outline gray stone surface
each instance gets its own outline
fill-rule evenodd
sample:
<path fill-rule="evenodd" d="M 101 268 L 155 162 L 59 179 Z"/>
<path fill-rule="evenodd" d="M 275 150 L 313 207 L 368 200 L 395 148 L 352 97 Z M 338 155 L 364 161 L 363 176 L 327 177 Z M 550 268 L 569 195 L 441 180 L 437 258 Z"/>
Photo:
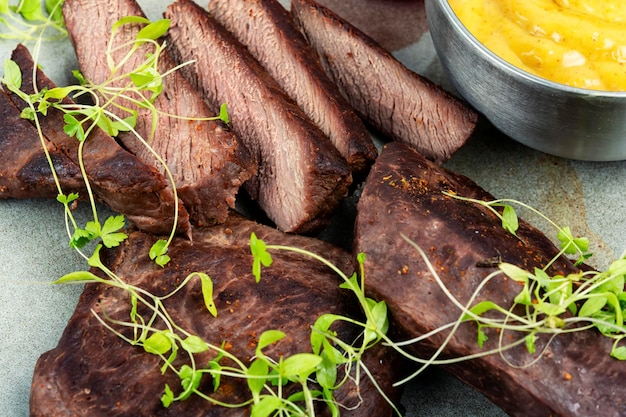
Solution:
<path fill-rule="evenodd" d="M 46 201 L 0 201 L 0 342 L 1 346 L 0 367 L 3 371 L 3 388 L 0 392 L 0 416 L 27 417 L 30 380 L 38 356 L 55 345 L 75 305 L 81 288 L 77 286 L 50 286 L 50 282 L 68 272 L 87 268 L 84 260 L 68 248 L 62 210 L 58 203 Z M 497 197 L 515 198 L 538 208 L 558 222 L 572 226 L 573 232 L 590 237 L 595 255 L 592 265 L 602 267 L 626 248 L 626 223 L 622 220 L 626 202 L 623 185 L 626 172 L 626 162 L 601 163 L 576 162 L 541 154 L 504 137 L 489 126 L 482 126 L 477 135 L 448 163 L 448 167 L 469 176 Z M 482 397 L 441 371 L 430 370 L 408 385 L 403 402 L 407 410 L 407 416 L 434 416 L 495 417 L 505 414 Z M 69 70 L 76 68 L 75 58 L 68 41 L 43 45 L 40 59 L 46 72 L 61 86 L 71 81 Z M 412 47 L 397 51 L 396 55 L 408 65 L 445 84 L 430 43 L 430 37 L 426 37 Z M 140 1 L 151 18 L 158 17 L 166 1 Z M 4 61 L 16 43 L 4 40 L 0 42 L 0 58 Z"/>

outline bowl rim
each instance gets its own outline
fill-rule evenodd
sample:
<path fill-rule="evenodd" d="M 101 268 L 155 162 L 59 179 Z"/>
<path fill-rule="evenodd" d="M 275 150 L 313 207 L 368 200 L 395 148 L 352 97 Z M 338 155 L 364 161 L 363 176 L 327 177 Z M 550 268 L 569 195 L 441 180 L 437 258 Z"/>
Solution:
<path fill-rule="evenodd" d="M 440 5 L 444 13 L 456 30 L 484 56 L 501 69 L 513 73 L 517 76 L 539 85 L 552 89 L 559 90 L 568 93 L 589 96 L 594 96 L 612 98 L 626 98 L 626 91 L 598 90 L 571 86 L 549 80 L 526 71 L 508 62 L 489 49 L 473 35 L 461 21 L 456 14 L 447 0 L 431 0 Z"/>

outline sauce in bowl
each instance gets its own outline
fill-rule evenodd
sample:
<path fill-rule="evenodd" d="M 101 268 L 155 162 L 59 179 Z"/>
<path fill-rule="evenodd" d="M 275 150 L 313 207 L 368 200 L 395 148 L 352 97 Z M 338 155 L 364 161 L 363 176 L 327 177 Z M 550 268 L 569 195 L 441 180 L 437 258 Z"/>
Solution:
<path fill-rule="evenodd" d="M 626 91 L 626 0 L 447 0 L 465 27 L 486 47 L 506 61 L 530 73 L 552 81 L 575 87 L 598 90 L 617 91 Z"/>

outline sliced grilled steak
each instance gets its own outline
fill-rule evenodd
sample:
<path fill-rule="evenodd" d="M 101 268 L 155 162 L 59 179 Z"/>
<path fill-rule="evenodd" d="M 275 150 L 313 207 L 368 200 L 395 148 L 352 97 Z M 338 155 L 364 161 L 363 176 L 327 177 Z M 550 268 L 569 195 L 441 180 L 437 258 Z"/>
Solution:
<path fill-rule="evenodd" d="M 374 297 L 386 300 L 395 325 L 411 336 L 419 336 L 458 319 L 460 312 L 441 291 L 418 254 L 399 234 L 403 233 L 423 248 L 435 269 L 454 297 L 465 305 L 478 285 L 493 269 L 484 261 L 496 257 L 530 271 L 545 266 L 559 251 L 541 232 L 522 221 L 516 237 L 503 229 L 500 220 L 487 209 L 443 195 L 441 191 L 451 191 L 463 196 L 489 200 L 494 198 L 468 178 L 440 168 L 403 144 L 391 143 L 386 145 L 370 173 L 358 206 L 355 243 L 355 250 L 367 253 L 365 268 L 371 293 Z M 609 356 L 612 341 L 593 330 L 558 335 L 548 347 L 548 351 L 535 363 L 526 367 L 516 368 L 508 364 L 528 364 L 535 358 L 523 346 L 503 353 L 508 363 L 498 354 L 456 364 L 447 368 L 461 380 L 475 387 L 512 416 L 626 416 L 626 402 L 623 395 L 626 366 Z M 498 334 L 493 331 L 481 351 L 476 342 L 476 326 L 466 323 L 460 327 L 443 353 L 443 357 L 457 357 L 483 352 L 497 346 Z M 482 289 L 476 302 L 488 299 L 507 309 L 521 288 L 516 281 L 499 277 Z M 447 334 L 440 334 L 411 347 L 414 354 L 424 357 L 432 355 Z M 567 259 L 559 258 L 549 273 L 569 273 L 578 271 Z M 539 342 L 537 354 L 543 346 Z"/>
<path fill-rule="evenodd" d="M 329 140 L 305 115 L 301 109 L 291 100 L 275 81 L 238 41 L 209 15 L 207 11 L 190 0 L 172 3 L 164 15 L 171 20 L 168 45 L 177 62 L 196 61 L 193 65 L 186 66 L 181 70 L 204 94 L 212 107 L 227 102 L 233 129 L 259 161 L 259 175 L 245 185 L 249 193 L 281 231 L 307 233 L 327 224 L 329 216 L 335 209 L 351 183 L 351 174 L 346 162 Z"/>
<path fill-rule="evenodd" d="M 353 106 L 367 122 L 391 139 L 410 144 L 426 157 L 439 163 L 444 162 L 465 143 L 473 131 L 477 120 L 477 114 L 464 103 L 423 77 L 409 70 L 373 40 L 330 10 L 312 0 L 292 0 L 291 11 L 295 21 L 318 56 L 324 68 Z"/>
<path fill-rule="evenodd" d="M 221 123 L 214 121 L 187 120 L 168 116 L 203 118 L 215 116 L 207 107 L 200 95 L 177 70 L 163 78 L 163 90 L 154 103 L 156 110 L 160 113 L 154 135 L 151 139 L 152 113 L 148 110 L 139 110 L 140 115 L 135 129 L 167 163 L 173 175 L 178 192 L 193 222 L 201 226 L 225 221 L 229 208 L 234 206 L 235 197 L 241 184 L 253 175 L 256 168 L 252 159 L 230 130 Z M 63 11 L 66 24 L 84 76 L 95 85 L 105 82 L 111 75 L 107 62 L 107 48 L 111 46 L 113 59 L 118 63 L 129 52 L 131 44 L 142 26 L 134 24 L 121 27 L 111 45 L 110 35 L 113 24 L 125 16 L 143 16 L 142 10 L 134 0 L 110 1 L 82 0 L 71 0 L 64 3 Z M 163 173 L 163 167 L 156 160 L 153 154 L 131 134 L 119 134 L 124 146 L 143 161 L 156 167 Z M 117 76 L 137 70 L 148 54 L 154 52 L 154 45 L 145 42 L 117 71 Z M 165 51 L 160 55 L 158 69 L 163 74 L 175 67 L 171 59 Z M 112 87 L 121 87 L 130 82 L 127 77 L 112 83 Z M 133 108 L 138 107 L 130 102 L 122 102 Z M 127 113 L 118 112 L 120 117 L 128 117 Z"/>
<path fill-rule="evenodd" d="M 175 222 L 176 206 L 173 191 L 164 177 L 154 167 L 145 164 L 120 146 L 117 142 L 101 129 L 95 128 L 85 143 L 83 150 L 83 161 L 91 187 L 96 197 L 115 211 L 123 214 L 140 229 L 150 233 L 161 234 L 169 234 Z M 62 112 L 51 108 L 45 117 L 39 117 L 39 123 L 47 139 L 74 164 L 79 173 L 78 140 L 70 137 L 63 131 L 64 121 Z M 12 60 L 16 62 L 22 71 L 22 90 L 28 94 L 34 94 L 33 71 L 35 64 L 27 48 L 20 44 L 13 52 Z M 190 234 L 189 216 L 181 203 L 178 209 L 177 232 L 183 235 Z M 37 68 L 37 91 L 57 87 L 41 70 Z M 23 108 L 28 105 L 16 95 L 11 93 L 10 98 L 16 106 Z M 69 98 L 63 101 L 68 105 L 74 104 Z"/>
<path fill-rule="evenodd" d="M 344 98 L 322 68 L 315 54 L 295 25 L 289 12 L 276 0 L 211 0 L 209 4 L 209 10 L 218 22 L 235 35 L 283 88 L 332 141 L 355 173 L 365 171 L 377 156 L 377 151 L 364 124 Z"/>
<path fill-rule="evenodd" d="M 162 296 L 172 290 L 191 271 L 205 272 L 212 278 L 218 315 L 215 319 L 206 310 L 199 282 L 192 282 L 174 296 L 164 301 L 173 320 L 187 330 L 218 346 L 224 343 L 230 353 L 249 365 L 261 332 L 269 329 L 282 330 L 288 337 L 264 351 L 272 358 L 310 351 L 310 327 L 322 313 L 351 314 L 354 304 L 348 294 L 338 289 L 338 277 L 329 269 L 312 259 L 285 252 L 273 253 L 274 263 L 264 270 L 261 282 L 257 284 L 251 273 L 252 259 L 248 245 L 251 231 L 269 243 L 291 245 L 311 250 L 326 257 L 348 272 L 352 270 L 350 255 L 320 241 L 281 233 L 274 229 L 230 216 L 225 225 L 194 231 L 193 243 L 177 238 L 171 247 L 172 263 L 164 268 L 156 266 L 147 256 L 154 238 L 140 232 L 131 233 L 129 239 L 117 250 L 103 252 L 102 259 L 106 266 L 130 283 Z M 232 409 L 216 406 L 194 395 L 165 409 L 160 400 L 166 383 L 178 394 L 180 383 L 170 371 L 162 374 L 158 356 L 145 353 L 141 347 L 131 346 L 107 330 L 94 316 L 92 310 L 102 318 L 128 320 L 130 306 L 128 293 L 114 288 L 89 283 L 85 289 L 57 347 L 41 356 L 36 366 L 31 392 L 30 417 L 85 416 L 94 417 L 225 416 L 250 416 L 249 406 Z M 341 416 L 391 416 L 390 407 L 370 383 L 363 381 L 358 391 L 350 381 L 335 394 L 339 402 L 348 407 L 360 404 L 360 408 L 341 410 Z M 391 384 L 396 377 L 396 355 L 382 346 L 366 355 L 366 363 L 380 385 L 393 398 L 397 398 Z M 213 392 L 211 378 L 205 374 L 199 387 L 203 392 L 218 400 L 239 405 L 252 396 L 244 380 L 223 376 L 218 391 Z M 197 356 L 198 367 L 205 366 L 217 353 L 211 350 Z M 348 340 L 358 336 L 351 327 L 337 327 L 337 331 Z M 182 350 L 174 364 L 179 368 L 184 362 Z M 222 365 L 231 366 L 232 362 L 223 359 Z M 329 416 L 329 412 L 320 410 L 320 415 Z M 127 335 L 129 329 L 120 329 Z"/>
<path fill-rule="evenodd" d="M 0 199 L 55 198 L 59 193 L 37 131 L 27 120 L 20 117 L 21 111 L 13 104 L 5 91 L 0 89 L 0 118 L 2 125 L 0 132 Z M 84 182 L 79 167 L 75 164 L 51 143 L 46 140 L 45 145 L 50 155 L 55 170 L 58 174 L 61 187 L 68 192 L 77 192 L 84 189 Z"/>

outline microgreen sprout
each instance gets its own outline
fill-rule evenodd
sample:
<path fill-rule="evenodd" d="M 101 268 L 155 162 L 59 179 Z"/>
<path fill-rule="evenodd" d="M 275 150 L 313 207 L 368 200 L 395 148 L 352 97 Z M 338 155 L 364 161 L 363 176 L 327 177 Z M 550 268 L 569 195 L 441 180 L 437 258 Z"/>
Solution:
<path fill-rule="evenodd" d="M 67 36 L 67 32 L 64 23 L 61 9 L 64 1 L 62 0 L 45 0 L 43 3 L 39 0 L 20 0 L 17 5 L 10 5 L 8 0 L 0 0 L 0 38 L 5 39 L 17 39 L 21 41 L 33 41 L 61 39 Z"/>
<path fill-rule="evenodd" d="M 126 17 L 117 22 L 112 29 L 110 46 L 118 30 L 127 24 L 144 24 L 133 41 L 117 48 L 127 47 L 129 51 L 118 63 L 113 59 L 114 49 L 109 49 L 107 55 L 110 77 L 101 84 L 95 85 L 88 82 L 79 71 L 74 71 L 78 85 L 41 90 L 34 84 L 34 93 L 29 95 L 21 91 L 22 75 L 19 66 L 11 60 L 5 60 L 2 82 L 9 90 L 19 96 L 27 105 L 21 115 L 35 123 L 59 193 L 57 200 L 65 207 L 66 225 L 71 248 L 82 249 L 88 242 L 100 239 L 106 247 L 117 246 L 126 237 L 120 230 L 124 225 L 124 219 L 120 216 L 111 217 L 102 223 L 99 219 L 95 200 L 83 161 L 83 149 L 92 130 L 98 127 L 115 138 L 121 131 L 134 135 L 148 150 L 162 167 L 174 193 L 174 224 L 168 239 L 158 240 L 150 251 L 150 257 L 160 266 L 166 265 L 170 260 L 167 254 L 169 244 L 175 235 L 179 204 L 174 178 L 165 161 L 150 145 L 150 138 L 143 138 L 134 129 L 138 116 L 138 110 L 120 103 L 127 101 L 138 108 L 149 109 L 152 115 L 151 135 L 154 135 L 161 116 L 184 118 L 178 115 L 159 114 L 153 103 L 161 92 L 163 78 L 179 67 L 161 75 L 158 70 L 159 60 L 164 47 L 158 40 L 169 27 L 169 20 L 163 19 L 152 22 L 142 17 Z M 44 135 L 39 125 L 39 117 L 45 117 L 50 107 L 62 111 L 64 115 L 64 132 L 79 141 L 78 162 L 85 184 L 87 198 L 91 205 L 93 217 L 84 227 L 79 226 L 73 215 L 71 207 L 78 201 L 78 194 L 64 194 L 45 143 Z M 134 55 L 143 53 L 140 47 L 146 44 L 152 45 L 154 50 L 130 73 L 122 73 L 120 69 L 124 63 Z M 207 118 L 192 118 L 196 120 L 222 120 L 228 123 L 228 115 L 224 104 L 218 116 Z M 88 96 L 94 104 L 80 104 L 64 101 L 65 97 L 76 99 L 82 96 Z M 122 79 L 129 80 L 123 88 L 112 87 Z M 48 2 L 54 11 L 59 10 L 61 3 Z"/>
<path fill-rule="evenodd" d="M 526 271 L 514 265 L 501 262 L 497 271 L 487 276 L 475 291 L 468 304 L 464 305 L 452 296 L 418 245 L 405 236 L 405 240 L 416 249 L 440 287 L 450 300 L 461 312 L 458 322 L 452 325 L 456 327 L 462 322 L 473 321 L 477 326 L 477 343 L 481 348 L 488 339 L 484 329 L 493 328 L 500 330 L 498 352 L 501 353 L 505 350 L 523 342 L 530 353 L 535 353 L 537 336 L 543 333 L 554 337 L 560 334 L 594 328 L 605 336 L 614 340 L 610 355 L 617 359 L 626 360 L 626 347 L 619 345 L 626 336 L 624 317 L 626 310 L 626 294 L 624 287 L 626 272 L 626 253 L 611 264 L 607 270 L 600 272 L 594 271 L 574 272 L 564 276 L 550 276 L 547 271 L 558 258 L 564 255 L 575 255 L 579 264 L 590 257 L 588 238 L 574 236 L 569 227 L 561 227 L 534 208 L 515 200 L 506 199 L 487 201 L 466 198 L 446 192 L 448 196 L 484 206 L 490 209 L 501 219 L 503 228 L 515 235 L 518 227 L 517 215 L 512 205 L 518 205 L 534 212 L 549 222 L 557 231 L 557 237 L 560 244 L 560 252 L 542 268 Z M 489 281 L 505 276 L 522 284 L 520 292 L 516 295 L 512 306 L 500 306 L 488 300 L 473 304 L 479 292 Z M 503 345 L 505 331 L 521 333 L 524 337 L 509 345 Z M 500 317 L 484 316 L 487 312 L 496 313 Z M 438 363 L 433 356 L 431 363 Z M 497 212 L 496 207 L 504 208 Z"/>

